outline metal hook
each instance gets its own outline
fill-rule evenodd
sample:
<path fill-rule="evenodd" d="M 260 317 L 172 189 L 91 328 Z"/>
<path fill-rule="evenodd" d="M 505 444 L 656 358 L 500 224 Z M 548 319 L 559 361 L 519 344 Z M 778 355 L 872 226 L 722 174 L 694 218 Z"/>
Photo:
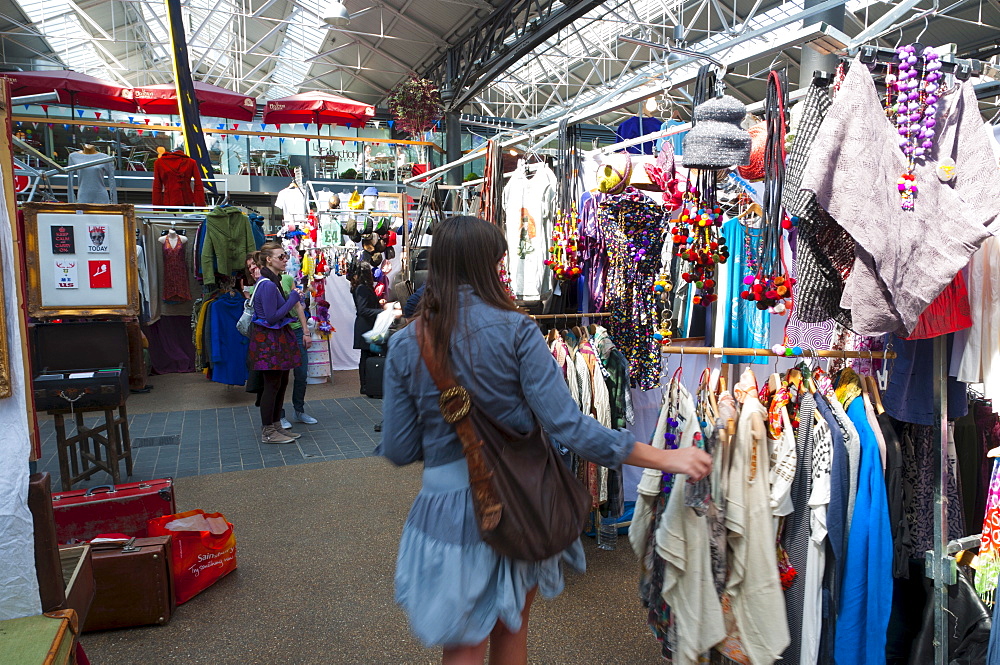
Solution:
<path fill-rule="evenodd" d="M 914 41 L 914 43 L 919 43 L 921 38 L 924 34 L 928 28 L 929 22 L 929 15 L 924 17 L 924 24 L 923 28 Z"/>
<path fill-rule="evenodd" d="M 894 51 L 898 49 L 902 40 L 903 34 L 903 28 L 901 25 L 899 28 L 899 35 L 897 39 L 897 41 L 893 48 Z"/>

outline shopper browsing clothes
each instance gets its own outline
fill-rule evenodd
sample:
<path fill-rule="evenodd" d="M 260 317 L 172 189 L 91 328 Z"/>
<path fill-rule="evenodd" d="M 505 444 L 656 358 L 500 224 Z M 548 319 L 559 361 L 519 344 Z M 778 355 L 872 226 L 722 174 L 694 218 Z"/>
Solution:
<path fill-rule="evenodd" d="M 302 298 L 299 290 L 292 290 L 287 298 L 282 291 L 280 277 L 288 260 L 288 255 L 278 242 L 268 242 L 255 254 L 254 261 L 261 271 L 254 288 L 253 301 L 254 318 L 249 342 L 248 357 L 249 369 L 261 372 L 263 388 L 260 403 L 263 442 L 279 444 L 292 442 L 301 435 L 285 432 L 280 423 L 281 411 L 289 378 L 289 372 L 304 361 L 295 335 L 290 326 L 295 321 L 294 310 Z"/>
<path fill-rule="evenodd" d="M 537 562 L 517 560 L 501 555 L 480 538 L 472 501 L 467 464 L 455 426 L 445 421 L 439 410 L 439 390 L 423 361 L 415 330 L 419 326 L 435 365 L 446 365 L 458 384 L 469 389 L 477 407 L 509 429 L 530 433 L 538 422 L 553 441 L 602 466 L 617 467 L 624 463 L 671 473 L 684 473 L 692 480 L 704 478 L 711 470 L 711 457 L 695 446 L 665 451 L 637 441 L 629 431 L 607 429 L 579 410 L 536 324 L 516 309 L 500 281 L 499 268 L 507 248 L 504 235 L 493 225 L 473 217 L 456 217 L 436 226 L 427 282 L 415 322 L 393 336 L 386 361 L 383 438 L 376 452 L 399 466 L 422 460 L 424 484 L 409 514 L 400 543 L 396 574 L 396 599 L 408 613 L 412 630 L 426 646 L 442 646 L 444 664 L 481 663 L 489 646 L 491 664 L 526 664 L 529 608 L 537 592 L 552 598 L 563 590 L 562 560 L 581 572 L 586 568 L 583 548 L 578 538 L 562 553 Z"/>
<path fill-rule="evenodd" d="M 368 358 L 372 356 L 369 343 L 365 341 L 363 335 L 374 328 L 376 319 L 383 310 L 392 308 L 391 304 L 380 305 L 379 299 L 375 292 L 372 265 L 364 261 L 360 261 L 351 265 L 348 270 L 348 278 L 356 309 L 356 316 L 354 328 L 354 348 L 360 350 L 359 376 L 360 380 L 360 391 L 362 395 L 366 394 L 367 378 L 366 366 Z"/>

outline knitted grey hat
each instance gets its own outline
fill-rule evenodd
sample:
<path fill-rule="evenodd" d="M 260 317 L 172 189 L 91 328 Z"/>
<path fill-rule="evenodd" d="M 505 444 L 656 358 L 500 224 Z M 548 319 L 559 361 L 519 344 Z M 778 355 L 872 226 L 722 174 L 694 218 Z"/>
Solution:
<path fill-rule="evenodd" d="M 693 113 L 696 124 L 686 135 L 683 142 L 682 164 L 687 168 L 716 169 L 748 164 L 750 160 L 751 144 L 750 134 L 740 126 L 746 115 L 746 106 L 731 96 L 725 95 L 717 98 L 710 99 L 695 108 Z"/>

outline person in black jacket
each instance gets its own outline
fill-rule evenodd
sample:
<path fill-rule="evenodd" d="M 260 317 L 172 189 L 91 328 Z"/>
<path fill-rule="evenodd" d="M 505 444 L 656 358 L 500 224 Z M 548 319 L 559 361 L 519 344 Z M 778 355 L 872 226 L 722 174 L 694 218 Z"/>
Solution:
<path fill-rule="evenodd" d="M 381 305 L 375 292 L 372 268 L 369 263 L 362 261 L 356 263 L 349 267 L 347 276 L 351 286 L 351 292 L 356 306 L 356 318 L 354 328 L 354 348 L 360 350 L 359 374 L 360 378 L 360 394 L 366 394 L 366 369 L 367 359 L 373 355 L 368 344 L 363 338 L 363 334 L 373 329 L 378 315 L 385 309 L 389 309 L 393 306 L 389 304 Z"/>

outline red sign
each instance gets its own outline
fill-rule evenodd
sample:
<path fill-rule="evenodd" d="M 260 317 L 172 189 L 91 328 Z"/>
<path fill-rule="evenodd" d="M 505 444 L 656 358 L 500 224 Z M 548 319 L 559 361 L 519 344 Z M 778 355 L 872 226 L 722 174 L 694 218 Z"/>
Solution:
<path fill-rule="evenodd" d="M 92 260 L 88 262 L 88 271 L 90 283 L 90 288 L 94 289 L 101 288 L 112 288 L 111 273 L 111 262 L 108 260 Z"/>

